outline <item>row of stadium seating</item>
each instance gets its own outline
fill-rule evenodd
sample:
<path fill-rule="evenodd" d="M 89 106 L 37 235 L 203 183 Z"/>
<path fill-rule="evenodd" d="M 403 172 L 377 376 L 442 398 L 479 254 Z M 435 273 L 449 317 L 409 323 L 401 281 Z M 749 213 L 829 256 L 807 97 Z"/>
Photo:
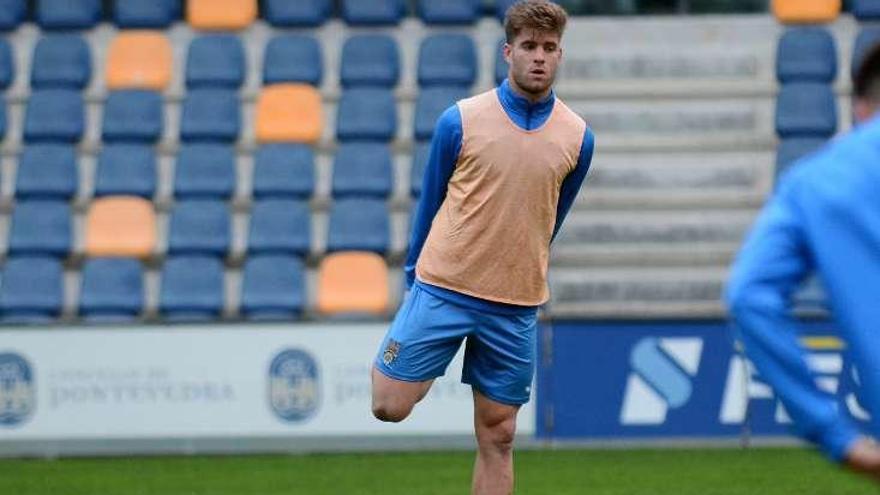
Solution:
<path fill-rule="evenodd" d="M 832 22 L 840 15 L 843 2 L 839 0 L 772 0 L 772 10 L 779 21 L 785 24 L 818 24 Z M 871 21 L 880 19 L 880 4 L 874 0 L 849 0 L 852 14 L 859 20 Z"/>

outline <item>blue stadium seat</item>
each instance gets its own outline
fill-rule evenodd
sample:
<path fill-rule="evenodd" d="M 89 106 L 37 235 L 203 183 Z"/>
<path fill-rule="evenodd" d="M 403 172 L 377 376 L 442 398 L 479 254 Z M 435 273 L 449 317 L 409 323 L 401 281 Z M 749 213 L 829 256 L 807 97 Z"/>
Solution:
<path fill-rule="evenodd" d="M 314 163 L 314 153 L 309 145 L 294 143 L 276 143 L 261 146 L 255 156 L 253 178 L 253 196 L 258 199 L 269 198 L 308 198 L 312 196 L 315 182 Z"/>
<path fill-rule="evenodd" d="M 88 45 L 80 35 L 61 34 L 42 36 L 37 43 L 32 60 L 31 71 L 31 87 L 37 89 L 56 87 L 82 89 L 87 86 L 91 78 L 92 70 L 91 56 Z"/>
<path fill-rule="evenodd" d="M 185 141 L 219 141 L 232 142 L 238 139 L 241 127 L 241 118 L 240 103 L 235 90 L 219 89 L 199 89 L 189 91 L 184 101 L 181 122 L 181 139 Z"/>
<path fill-rule="evenodd" d="M 166 321 L 181 322 L 211 321 L 220 317 L 223 309 L 224 299 L 224 272 L 222 262 L 217 258 L 205 256 L 174 256 L 167 259 L 162 269 L 159 312 Z"/>
<path fill-rule="evenodd" d="M 278 27 L 316 27 L 322 25 L 330 16 L 332 9 L 331 0 L 299 0 L 295 1 L 285 0 L 263 0 L 264 17 L 272 25 Z"/>
<path fill-rule="evenodd" d="M 9 31 L 15 29 L 24 21 L 27 11 L 27 0 L 0 0 L 0 31 Z"/>
<path fill-rule="evenodd" d="M 330 212 L 327 250 L 331 252 L 336 251 L 370 251 L 383 254 L 388 251 L 390 233 L 388 209 L 385 200 L 369 199 L 345 199 L 334 202 Z"/>
<path fill-rule="evenodd" d="M 456 86 L 469 87 L 473 85 L 477 77 L 477 57 L 475 45 L 471 37 L 461 34 L 436 34 L 425 38 L 420 46 L 418 60 L 418 82 L 421 87 L 438 86 Z"/>
<path fill-rule="evenodd" d="M 778 42 L 776 65 L 776 71 L 777 79 L 782 83 L 801 81 L 811 81 L 829 83 L 836 79 L 837 69 L 837 58 L 834 40 L 829 31 L 822 27 L 813 26 L 788 28 Z"/>
<path fill-rule="evenodd" d="M 183 254 L 192 255 L 208 255 L 220 257 L 225 257 L 230 247 L 230 236 L 231 223 L 229 210 L 225 202 L 219 200 L 201 199 L 194 199 L 177 202 L 171 214 L 168 241 L 168 254 L 173 255 Z"/>
<path fill-rule="evenodd" d="M 83 267 L 79 309 L 80 313 L 87 321 L 102 322 L 121 322 L 132 321 L 140 315 L 144 302 L 143 282 L 144 278 L 143 268 L 139 260 L 128 258 L 93 258 L 87 260 Z"/>
<path fill-rule="evenodd" d="M 68 200 L 76 194 L 78 187 L 78 172 L 76 151 L 73 146 L 61 144 L 33 144 L 25 147 L 18 161 L 16 177 L 16 198 L 21 199 L 39 198 Z"/>
<path fill-rule="evenodd" d="M 498 48 L 496 54 L 494 71 L 495 69 L 495 79 L 496 85 L 500 85 L 503 80 L 508 77 L 509 65 L 504 57 L 503 48 L 507 40 L 503 37 L 498 44 Z"/>
<path fill-rule="evenodd" d="M 880 44 L 880 26 L 866 26 L 861 29 L 858 34 L 855 41 L 852 53 L 851 64 L 851 75 L 854 77 L 864 57 L 871 48 Z"/>
<path fill-rule="evenodd" d="M 232 146 L 220 144 L 185 144 L 181 149 L 176 160 L 175 171 L 175 197 L 182 199 L 195 198 L 228 198 L 233 194 L 236 180 L 235 150 Z"/>
<path fill-rule="evenodd" d="M 433 0 L 419 0 L 418 5 L 419 15 L 425 24 L 434 25 L 472 24 L 478 19 L 480 4 L 478 0 L 445 0 L 441 1 Z"/>
<path fill-rule="evenodd" d="M 114 21 L 120 28 L 167 28 L 179 16 L 181 0 L 114 0 Z"/>
<path fill-rule="evenodd" d="M 311 246 L 311 213 L 307 202 L 299 200 L 287 199 L 265 199 L 254 202 L 249 228 L 248 251 L 252 254 L 281 254 L 303 256 L 307 256 Z"/>
<path fill-rule="evenodd" d="M 341 9 L 341 15 L 347 24 L 352 25 L 372 26 L 391 25 L 397 25 L 406 14 L 406 8 L 404 0 L 342 0 Z"/>
<path fill-rule="evenodd" d="M 335 198 L 352 197 L 370 197 L 387 198 L 392 190 L 392 160 L 390 148 L 387 144 L 381 143 L 352 142 L 343 144 L 339 147 L 334 160 L 332 186 L 332 193 Z"/>
<path fill-rule="evenodd" d="M 296 257 L 279 255 L 250 256 L 244 264 L 240 312 L 246 319 L 267 321 L 296 319 L 301 316 L 305 303 L 305 276 L 302 261 Z"/>
<path fill-rule="evenodd" d="M 27 256 L 25 257 L 13 257 L 8 260 L 3 268 L 0 289 L 0 319 L 5 323 L 48 323 L 60 316 L 63 305 L 63 268 L 60 260 L 48 257 Z"/>
<path fill-rule="evenodd" d="M 343 46 L 341 68 L 341 82 L 344 87 L 348 88 L 356 86 L 373 86 L 393 88 L 397 85 L 400 74 L 400 57 L 396 41 L 388 35 L 380 34 L 364 34 L 350 37 Z"/>
<path fill-rule="evenodd" d="M 323 64 L 320 45 L 316 39 L 310 36 L 302 35 L 284 35 L 273 38 L 267 45 L 264 57 L 263 74 L 263 83 L 267 85 L 276 83 L 289 82 L 299 82 L 319 86 L 323 77 Z"/>
<path fill-rule="evenodd" d="M 101 18 L 101 0 L 37 0 L 36 20 L 42 29 L 88 29 L 97 24 Z"/>
<path fill-rule="evenodd" d="M 63 89 L 44 89 L 33 91 L 28 101 L 25 118 L 24 139 L 29 142 L 45 141 L 66 142 L 75 142 L 79 141 L 84 131 L 84 105 L 79 91 Z"/>
<path fill-rule="evenodd" d="M 497 19 L 503 23 L 507 10 L 518 0 L 495 0 L 495 14 Z"/>
<path fill-rule="evenodd" d="M 244 49 L 240 40 L 236 35 L 202 35 L 191 42 L 187 56 L 186 71 L 186 84 L 188 88 L 196 88 L 211 87 L 237 89 L 241 86 L 245 78 L 245 58 Z"/>
<path fill-rule="evenodd" d="M 66 257 L 71 250 L 71 209 L 67 202 L 59 200 L 30 200 L 17 202 L 12 215 L 8 250 L 11 255 L 43 255 L 59 257 Z"/>
<path fill-rule="evenodd" d="M 129 195 L 152 199 L 156 189 L 157 177 L 155 152 L 151 146 L 136 144 L 110 144 L 103 148 L 98 157 L 95 181 L 95 196 L 118 195 Z"/>
<path fill-rule="evenodd" d="M 0 39 L 0 89 L 7 89 L 13 81 L 15 76 L 15 65 L 13 61 L 12 49 L 9 43 L 4 39 Z"/>
<path fill-rule="evenodd" d="M 829 85 L 820 83 L 792 83 L 783 85 L 778 97 L 776 109 L 776 130 L 778 135 L 783 138 L 794 137 L 829 137 L 834 134 L 837 128 L 838 117 L 835 97 L 832 89 Z"/>
<path fill-rule="evenodd" d="M 418 198 L 421 194 L 423 179 L 426 167 L 430 156 L 431 142 L 422 142 L 417 144 L 413 156 L 410 174 L 410 190 L 413 198 Z"/>
<path fill-rule="evenodd" d="M 416 104 L 414 123 L 414 137 L 418 140 L 424 140 L 431 139 L 435 125 L 437 120 L 445 110 L 460 100 L 469 97 L 470 93 L 467 89 L 458 87 L 436 87 L 422 90 L 418 96 Z"/>
<path fill-rule="evenodd" d="M 157 141 L 162 134 L 163 122 L 163 107 L 162 97 L 159 92 L 144 90 L 122 90 L 110 92 L 104 106 L 104 112 L 102 130 L 102 134 L 104 142 L 117 142 L 121 141 L 151 143 Z"/>
<path fill-rule="evenodd" d="M 851 7 L 853 15 L 860 21 L 872 21 L 880 19 L 880 3 L 876 0 L 851 0 Z"/>
<path fill-rule="evenodd" d="M 794 138 L 783 139 L 780 143 L 777 149 L 776 162 L 776 174 L 777 176 L 799 159 L 817 150 L 827 142 L 827 139 L 820 137 L 792 137 Z"/>
<path fill-rule="evenodd" d="M 394 138 L 397 130 L 397 118 L 396 103 L 391 89 L 375 88 L 353 88 L 345 91 L 339 103 L 337 114 L 337 139 L 342 140 L 370 140 L 389 141 Z"/>

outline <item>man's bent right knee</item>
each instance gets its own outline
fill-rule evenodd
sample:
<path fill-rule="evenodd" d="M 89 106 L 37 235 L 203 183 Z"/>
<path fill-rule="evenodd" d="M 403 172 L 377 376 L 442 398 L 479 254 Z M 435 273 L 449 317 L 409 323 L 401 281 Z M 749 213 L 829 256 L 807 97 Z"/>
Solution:
<path fill-rule="evenodd" d="M 416 403 L 424 397 L 433 381 L 419 382 L 409 382 L 393 379 L 373 368 L 372 373 L 372 411 L 374 416 L 381 421 L 388 422 L 399 422 L 405 419 L 411 412 Z"/>

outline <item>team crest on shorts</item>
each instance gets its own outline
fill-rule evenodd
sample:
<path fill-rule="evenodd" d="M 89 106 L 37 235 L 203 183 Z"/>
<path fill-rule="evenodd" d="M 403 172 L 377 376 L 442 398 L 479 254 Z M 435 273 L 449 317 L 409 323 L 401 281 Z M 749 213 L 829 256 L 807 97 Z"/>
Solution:
<path fill-rule="evenodd" d="M 398 357 L 400 349 L 400 343 L 390 338 L 387 346 L 383 353 L 383 362 L 386 366 L 390 366 L 397 357 Z"/>

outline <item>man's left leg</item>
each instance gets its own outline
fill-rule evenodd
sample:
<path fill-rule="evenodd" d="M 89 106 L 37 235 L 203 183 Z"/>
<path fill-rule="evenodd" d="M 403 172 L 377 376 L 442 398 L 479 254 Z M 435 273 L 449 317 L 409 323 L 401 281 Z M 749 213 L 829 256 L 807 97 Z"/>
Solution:
<path fill-rule="evenodd" d="M 513 461 L 513 445 L 516 427 L 516 415 L 520 407 L 496 402 L 474 389 L 474 423 L 478 449 L 473 474 L 472 495 L 510 495 L 513 491 L 514 482 Z"/>

